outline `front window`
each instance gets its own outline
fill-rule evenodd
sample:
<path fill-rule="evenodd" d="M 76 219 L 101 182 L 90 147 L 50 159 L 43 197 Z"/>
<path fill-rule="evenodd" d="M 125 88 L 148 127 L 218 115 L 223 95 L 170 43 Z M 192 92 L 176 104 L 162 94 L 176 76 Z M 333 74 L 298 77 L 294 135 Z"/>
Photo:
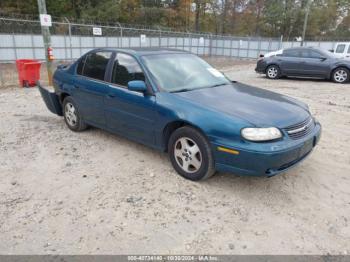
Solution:
<path fill-rule="evenodd" d="M 138 80 L 140 80 L 145 81 L 145 77 L 143 72 L 140 66 L 136 60 L 132 56 L 122 53 L 117 53 L 117 55 L 113 64 L 113 66 L 112 77 L 111 82 L 121 86 L 125 86 L 126 87 L 129 81 Z"/>
<path fill-rule="evenodd" d="M 224 75 L 212 67 L 207 63 L 195 55 L 189 54 L 162 54 L 158 55 L 147 55 L 142 58 L 144 62 L 160 89 L 170 92 L 187 91 L 196 89 L 212 87 L 222 85 L 229 84 L 230 82 Z"/>

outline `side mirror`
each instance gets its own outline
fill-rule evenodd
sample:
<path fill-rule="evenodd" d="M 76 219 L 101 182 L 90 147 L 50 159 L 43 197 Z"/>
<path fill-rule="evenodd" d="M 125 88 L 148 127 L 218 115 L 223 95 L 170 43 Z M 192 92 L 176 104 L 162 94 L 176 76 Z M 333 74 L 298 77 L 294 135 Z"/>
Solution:
<path fill-rule="evenodd" d="M 147 87 L 144 81 L 138 80 L 135 80 L 128 82 L 128 90 L 139 92 L 142 92 L 143 93 L 147 91 Z"/>

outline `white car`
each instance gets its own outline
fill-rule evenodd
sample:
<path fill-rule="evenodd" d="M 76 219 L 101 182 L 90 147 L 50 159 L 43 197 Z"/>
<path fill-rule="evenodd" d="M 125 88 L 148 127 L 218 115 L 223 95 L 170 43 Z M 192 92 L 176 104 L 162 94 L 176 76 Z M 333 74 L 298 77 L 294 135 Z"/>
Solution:
<path fill-rule="evenodd" d="M 350 42 L 346 42 L 342 43 L 337 43 L 333 52 L 334 52 L 334 55 L 339 58 L 350 60 Z"/>
<path fill-rule="evenodd" d="M 281 49 L 279 50 L 267 53 L 264 55 L 260 55 L 260 58 L 267 57 L 275 56 L 277 55 L 281 55 L 283 53 L 283 49 Z"/>

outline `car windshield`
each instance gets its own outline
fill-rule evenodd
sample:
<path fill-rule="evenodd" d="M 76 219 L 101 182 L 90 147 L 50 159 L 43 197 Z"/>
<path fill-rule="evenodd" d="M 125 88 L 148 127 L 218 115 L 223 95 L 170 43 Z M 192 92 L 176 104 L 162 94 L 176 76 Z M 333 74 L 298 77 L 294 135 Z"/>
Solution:
<path fill-rule="evenodd" d="M 175 92 L 188 91 L 202 88 L 206 88 L 229 84 L 230 82 L 223 74 L 195 55 L 181 53 L 183 54 L 165 54 L 147 55 L 142 57 L 144 63 L 150 72 L 157 84 L 159 88 L 168 92 Z"/>

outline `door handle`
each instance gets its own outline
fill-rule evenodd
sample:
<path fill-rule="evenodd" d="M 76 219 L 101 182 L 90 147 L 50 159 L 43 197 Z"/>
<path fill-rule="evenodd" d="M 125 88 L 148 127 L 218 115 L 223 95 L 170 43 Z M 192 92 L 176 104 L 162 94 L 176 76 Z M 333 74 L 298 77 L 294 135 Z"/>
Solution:
<path fill-rule="evenodd" d="M 112 93 L 108 93 L 107 96 L 107 97 L 112 98 L 116 97 L 116 95 Z"/>
<path fill-rule="evenodd" d="M 76 89 L 79 89 L 80 87 L 76 85 L 74 85 L 72 86 Z"/>

